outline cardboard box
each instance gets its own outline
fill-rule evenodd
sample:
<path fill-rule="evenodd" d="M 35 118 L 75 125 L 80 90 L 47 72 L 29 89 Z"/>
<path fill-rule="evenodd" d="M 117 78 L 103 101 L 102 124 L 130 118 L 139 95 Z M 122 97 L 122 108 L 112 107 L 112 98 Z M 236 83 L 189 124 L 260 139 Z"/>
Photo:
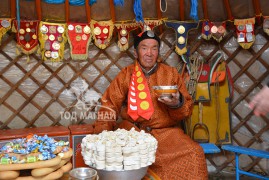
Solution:
<path fill-rule="evenodd" d="M 89 166 L 85 164 L 83 158 L 81 154 L 81 143 L 83 138 L 88 134 L 93 134 L 93 128 L 91 124 L 87 124 L 83 125 L 71 125 L 69 126 L 70 134 L 70 141 L 71 146 L 73 149 L 74 153 L 72 159 L 73 168 L 80 167 L 85 167 Z"/>

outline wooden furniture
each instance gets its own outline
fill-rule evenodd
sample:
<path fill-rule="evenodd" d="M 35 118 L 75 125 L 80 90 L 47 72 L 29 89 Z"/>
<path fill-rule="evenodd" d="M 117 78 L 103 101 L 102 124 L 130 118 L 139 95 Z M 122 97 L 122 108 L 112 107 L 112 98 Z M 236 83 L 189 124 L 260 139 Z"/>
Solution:
<path fill-rule="evenodd" d="M 257 150 L 252 148 L 248 148 L 239 146 L 227 145 L 223 145 L 221 148 L 224 150 L 228 151 L 233 152 L 235 153 L 235 157 L 236 165 L 235 164 L 236 172 L 236 180 L 238 180 L 240 179 L 240 175 L 245 175 L 256 178 L 260 179 L 269 180 L 269 177 L 267 177 L 260 175 L 249 172 L 243 171 L 245 170 L 240 169 L 239 159 L 239 155 L 242 154 L 248 155 L 250 156 L 254 156 L 262 158 L 266 158 L 269 159 L 269 152 L 261 150 Z"/>

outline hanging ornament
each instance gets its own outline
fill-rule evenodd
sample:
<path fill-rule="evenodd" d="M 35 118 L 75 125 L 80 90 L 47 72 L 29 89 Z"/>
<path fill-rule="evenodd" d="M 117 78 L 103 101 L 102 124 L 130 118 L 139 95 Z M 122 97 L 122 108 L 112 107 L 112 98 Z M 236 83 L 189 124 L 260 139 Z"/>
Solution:
<path fill-rule="evenodd" d="M 201 33 L 202 38 L 206 40 L 210 40 L 212 36 L 211 31 L 212 23 L 211 22 L 207 20 L 208 21 L 204 21 L 202 25 L 202 35 Z"/>
<path fill-rule="evenodd" d="M 255 18 L 251 18 L 247 19 L 235 19 L 234 22 L 235 26 L 236 24 L 237 40 L 237 41 L 241 47 L 245 49 L 249 49 L 251 47 L 255 40 L 254 30 Z"/>
<path fill-rule="evenodd" d="M 198 25 L 199 24 L 195 22 L 191 22 L 175 21 L 165 21 L 166 26 L 172 28 L 176 31 L 177 43 L 177 45 L 175 51 L 180 55 L 185 54 L 187 51 L 187 49 L 186 44 L 187 46 L 187 40 L 188 32 L 193 29 L 197 29 Z"/>
<path fill-rule="evenodd" d="M 38 47 L 38 31 L 39 21 L 35 20 L 37 21 L 20 20 L 20 22 L 16 20 L 13 21 L 14 27 L 13 25 L 12 31 L 16 33 L 17 45 L 19 51 L 27 55 L 31 54 L 37 51 Z"/>
<path fill-rule="evenodd" d="M 226 22 L 211 22 L 211 32 L 213 39 L 214 39 L 218 42 L 220 42 L 227 34 L 226 26 Z"/>
<path fill-rule="evenodd" d="M 12 19 L 11 18 L 7 19 L 9 18 L 0 18 L 0 44 L 1 46 L 1 42 L 2 38 L 6 33 L 10 28 L 11 30 L 11 23 Z"/>
<path fill-rule="evenodd" d="M 226 22 L 218 22 L 204 21 L 202 27 L 202 38 L 206 40 L 210 40 L 212 37 L 218 42 L 220 42 L 224 37 L 227 33 L 226 28 Z"/>
<path fill-rule="evenodd" d="M 140 26 L 143 32 L 145 31 L 152 30 L 157 26 L 161 25 L 162 23 L 163 25 L 163 21 L 161 20 L 154 20 L 148 19 L 143 21 L 145 22 L 143 23 L 141 23 Z"/>
<path fill-rule="evenodd" d="M 114 26 L 112 20 L 106 21 L 99 21 L 91 20 L 91 25 L 90 23 L 91 30 L 95 45 L 99 48 L 101 49 L 105 49 L 109 44 L 112 37 L 113 33 Z"/>
<path fill-rule="evenodd" d="M 60 23 L 53 23 L 45 22 L 41 21 L 39 25 L 39 35 L 40 49 L 43 61 L 44 60 L 59 61 L 63 59 L 64 53 L 64 47 L 67 40 L 65 32 L 66 32 L 66 24 Z"/>
<path fill-rule="evenodd" d="M 71 52 L 71 58 L 75 60 L 86 60 L 88 57 L 88 47 L 91 40 L 91 32 L 90 25 L 86 23 L 68 23 L 67 26 L 67 33 L 68 41 L 70 45 Z"/>
<path fill-rule="evenodd" d="M 117 29 L 118 33 L 118 44 L 117 42 L 119 49 L 120 47 L 120 51 L 124 51 L 128 49 L 129 47 L 129 33 L 134 30 L 138 28 L 139 26 L 139 24 L 137 23 L 117 23 L 119 24 L 114 24 Z"/>

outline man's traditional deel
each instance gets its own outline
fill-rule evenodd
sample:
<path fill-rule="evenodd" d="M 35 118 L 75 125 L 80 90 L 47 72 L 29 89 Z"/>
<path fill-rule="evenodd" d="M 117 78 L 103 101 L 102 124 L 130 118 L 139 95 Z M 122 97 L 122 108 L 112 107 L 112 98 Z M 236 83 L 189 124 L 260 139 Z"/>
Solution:
<path fill-rule="evenodd" d="M 86 60 L 88 57 L 88 47 L 91 40 L 91 30 L 89 24 L 85 23 L 68 23 L 67 26 L 67 33 L 68 41 L 70 45 L 71 52 L 71 58 L 75 60 Z"/>
<path fill-rule="evenodd" d="M 23 53 L 27 55 L 31 54 L 37 51 L 38 47 L 39 47 L 38 40 L 38 30 L 39 22 L 38 20 L 34 21 L 23 20 L 19 21 L 20 24 L 18 26 L 18 21 L 14 19 L 13 23 L 14 25 L 12 29 L 16 34 L 17 44 L 18 50 Z M 19 26 L 19 30 L 18 28 Z"/>
<path fill-rule="evenodd" d="M 39 35 L 40 49 L 43 61 L 44 60 L 59 61 L 63 59 L 64 53 L 64 48 L 66 40 L 67 40 L 66 35 L 66 24 L 60 23 L 55 23 L 43 22 L 41 21 L 39 25 Z"/>
<path fill-rule="evenodd" d="M 166 26 L 174 29 L 177 33 L 176 35 L 177 39 L 177 45 L 175 51 L 180 55 L 182 55 L 186 53 L 187 51 L 187 36 L 189 31 L 198 27 L 198 23 L 194 22 L 189 22 L 171 21 L 165 21 Z"/>
<path fill-rule="evenodd" d="M 133 72 L 129 90 L 128 95 L 128 113 L 133 120 L 136 121 L 139 117 L 140 116 L 148 120 L 150 119 L 154 111 L 153 105 L 152 103 L 150 91 L 147 82 L 147 80 L 144 75 L 137 61 Z"/>
<path fill-rule="evenodd" d="M 1 40 L 2 38 L 9 29 L 11 29 L 11 23 L 12 19 L 8 18 L 10 19 L 6 18 L 0 18 L 0 46 L 1 44 Z"/>
<path fill-rule="evenodd" d="M 139 26 L 139 24 L 137 23 L 117 23 L 119 24 L 114 24 L 117 29 L 118 33 L 118 43 L 117 43 L 120 50 L 123 51 L 127 50 L 129 47 L 129 33 L 134 30 L 138 28 Z"/>
<path fill-rule="evenodd" d="M 101 49 L 105 49 L 109 44 L 113 34 L 114 25 L 112 21 L 113 20 L 105 21 L 99 21 L 91 20 L 90 26 L 91 28 L 92 36 L 94 40 L 94 44 L 99 48 Z"/>
<path fill-rule="evenodd" d="M 255 22 L 255 18 L 250 18 L 248 19 L 235 19 L 234 22 L 235 26 L 236 24 L 237 40 L 238 42 L 241 47 L 245 49 L 249 49 L 251 47 L 255 40 L 254 27 Z"/>

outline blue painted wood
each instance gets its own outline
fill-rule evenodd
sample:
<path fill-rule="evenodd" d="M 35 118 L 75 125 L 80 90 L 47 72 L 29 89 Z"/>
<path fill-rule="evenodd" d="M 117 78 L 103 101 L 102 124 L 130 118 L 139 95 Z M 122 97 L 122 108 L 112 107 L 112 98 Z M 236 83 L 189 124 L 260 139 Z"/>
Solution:
<path fill-rule="evenodd" d="M 200 145 L 203 149 L 205 154 L 219 153 L 220 152 L 220 148 L 218 148 L 215 144 L 211 143 L 200 143 Z"/>
<path fill-rule="evenodd" d="M 265 158 L 269 159 L 269 152 L 261 150 L 254 149 L 252 148 L 248 148 L 239 146 L 227 145 L 222 145 L 221 149 L 231 151 L 237 153 L 244 154 L 252 156 L 260 157 L 261 158 Z"/>
<path fill-rule="evenodd" d="M 239 156 L 240 154 L 244 154 L 252 156 L 254 156 L 262 158 L 269 158 L 269 152 L 260 150 L 255 150 L 257 149 L 243 147 L 230 145 L 222 145 L 221 149 L 222 148 L 224 150 L 230 151 L 235 153 L 236 169 L 236 180 L 240 180 L 240 174 L 243 174 L 252 177 L 259 178 L 257 179 L 269 180 L 269 177 L 262 176 L 260 175 L 245 171 L 240 169 L 239 160 Z"/>

